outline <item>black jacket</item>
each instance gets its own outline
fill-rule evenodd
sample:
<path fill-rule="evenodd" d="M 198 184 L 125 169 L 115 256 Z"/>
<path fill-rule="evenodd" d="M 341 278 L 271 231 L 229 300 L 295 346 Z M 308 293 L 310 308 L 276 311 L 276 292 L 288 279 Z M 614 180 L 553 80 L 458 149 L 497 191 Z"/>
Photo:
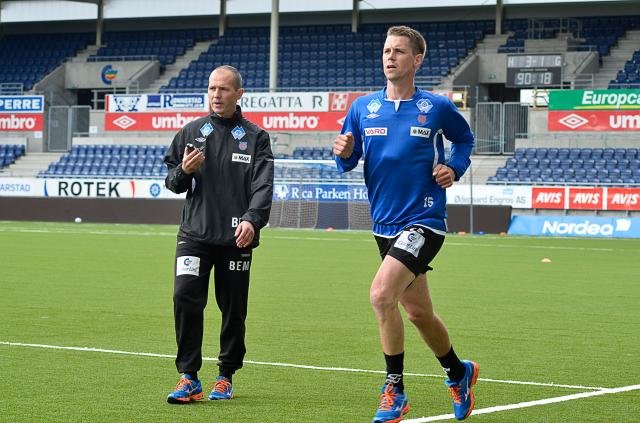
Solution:
<path fill-rule="evenodd" d="M 259 230 L 268 223 L 272 200 L 274 169 L 273 157 L 268 133 L 244 118 L 238 106 L 233 118 L 225 119 L 213 114 L 193 121 L 184 126 L 175 136 L 164 159 L 169 171 L 165 181 L 167 188 L 176 193 L 188 192 L 182 213 L 179 235 L 205 243 L 220 246 L 235 246 L 235 231 L 239 221 L 248 221 L 253 224 L 256 234 L 251 246 L 256 247 L 259 242 Z M 195 173 L 188 175 L 182 171 L 181 164 L 186 143 L 202 146 L 205 157 L 204 163 Z"/>

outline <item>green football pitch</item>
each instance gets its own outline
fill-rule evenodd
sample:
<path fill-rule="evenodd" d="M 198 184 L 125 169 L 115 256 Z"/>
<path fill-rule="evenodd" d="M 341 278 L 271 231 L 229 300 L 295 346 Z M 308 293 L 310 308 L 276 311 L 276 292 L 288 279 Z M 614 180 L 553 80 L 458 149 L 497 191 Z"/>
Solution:
<path fill-rule="evenodd" d="M 177 383 L 172 307 L 172 278 L 176 226 L 0 222 L 0 307 L 2 311 L 0 323 L 0 421 L 19 422 L 179 422 L 368 422 L 377 407 L 384 367 L 375 318 L 368 302 L 368 287 L 380 260 L 370 233 L 264 229 L 261 246 L 254 252 L 248 321 L 246 365 L 234 376 L 235 399 L 226 402 L 204 401 L 182 406 L 168 405 L 164 399 Z M 449 328 L 458 355 L 478 362 L 482 371 L 476 389 L 476 410 L 469 421 L 506 422 L 585 422 L 640 421 L 640 240 L 539 238 L 449 235 L 428 276 L 435 307 Z M 452 410 L 438 362 L 421 342 L 415 329 L 406 325 L 405 385 L 412 407 L 406 422 L 450 421 Z M 204 353 L 206 358 L 199 377 L 209 384 L 216 373 L 220 317 L 212 294 L 206 314 Z"/>

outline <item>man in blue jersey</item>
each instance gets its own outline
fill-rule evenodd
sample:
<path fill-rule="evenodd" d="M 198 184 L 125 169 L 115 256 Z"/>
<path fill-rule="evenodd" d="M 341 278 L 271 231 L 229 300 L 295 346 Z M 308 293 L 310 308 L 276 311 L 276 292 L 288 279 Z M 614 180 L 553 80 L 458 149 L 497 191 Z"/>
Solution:
<path fill-rule="evenodd" d="M 455 418 L 462 420 L 469 416 L 474 406 L 474 397 L 471 389 L 478 377 L 479 367 L 475 362 L 459 359 L 453 349 L 446 327 L 434 311 L 427 284 L 426 272 L 432 269 L 429 265 L 442 246 L 446 231 L 446 189 L 461 177 L 469 166 L 474 139 L 468 124 L 448 98 L 420 90 L 414 84 L 415 74 L 422 64 L 427 44 L 419 32 L 406 26 L 395 26 L 388 30 L 382 56 L 383 68 L 387 81 L 386 89 L 358 98 L 350 108 L 340 135 L 334 141 L 333 148 L 338 169 L 343 172 L 353 169 L 362 157 L 364 161 L 364 175 L 370 201 L 374 235 L 383 261 L 370 287 L 370 300 L 378 320 L 381 343 L 386 363 L 387 377 L 382 388 L 379 407 L 373 419 L 374 423 L 399 422 L 410 409 L 403 381 L 404 343 L 404 326 L 398 303 L 403 306 L 409 318 L 441 364 L 448 377 L 445 383 L 452 395 Z M 445 160 L 443 136 L 452 142 L 450 158 Z"/>

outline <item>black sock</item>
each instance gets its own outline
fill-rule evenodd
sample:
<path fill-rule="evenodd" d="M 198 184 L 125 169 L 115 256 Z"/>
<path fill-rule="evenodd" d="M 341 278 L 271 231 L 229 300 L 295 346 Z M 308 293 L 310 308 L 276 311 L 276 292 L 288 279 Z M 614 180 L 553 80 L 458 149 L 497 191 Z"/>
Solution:
<path fill-rule="evenodd" d="M 403 378 L 403 374 L 404 352 L 396 355 L 390 355 L 384 354 L 386 365 L 387 378 L 385 384 L 393 384 L 397 387 L 398 391 L 402 393 L 404 390 Z"/>
<path fill-rule="evenodd" d="M 232 382 L 232 377 L 235 371 L 231 369 L 224 367 L 220 366 L 219 369 L 219 376 L 226 377 L 224 378 L 228 379 L 231 384 Z"/>
<path fill-rule="evenodd" d="M 189 376 L 191 380 L 195 380 L 194 381 L 198 380 L 198 377 L 197 372 L 185 372 L 184 374 Z"/>
<path fill-rule="evenodd" d="M 441 357 L 437 357 L 443 369 L 447 375 L 450 381 L 454 382 L 458 382 L 464 377 L 466 370 L 464 366 L 454 351 L 452 346 L 447 354 Z"/>

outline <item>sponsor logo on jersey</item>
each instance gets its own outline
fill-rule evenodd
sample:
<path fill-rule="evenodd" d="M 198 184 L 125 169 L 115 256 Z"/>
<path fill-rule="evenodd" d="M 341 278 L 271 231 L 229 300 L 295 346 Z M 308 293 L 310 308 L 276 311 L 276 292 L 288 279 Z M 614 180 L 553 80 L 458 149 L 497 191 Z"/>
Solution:
<path fill-rule="evenodd" d="M 394 244 L 394 247 L 404 250 L 408 252 L 417 258 L 421 248 L 424 244 L 425 240 L 424 236 L 414 231 L 403 231 Z"/>
<path fill-rule="evenodd" d="M 365 136 L 386 136 L 387 134 L 387 128 L 385 127 L 371 127 L 369 128 L 365 128 Z"/>
<path fill-rule="evenodd" d="M 429 137 L 431 133 L 431 129 L 430 128 L 422 127 L 416 127 L 412 126 L 411 128 L 410 126 L 410 135 L 420 137 L 427 138 Z"/>
<path fill-rule="evenodd" d="M 416 104 L 416 105 L 421 112 L 426 114 L 427 113 L 432 109 L 433 105 L 429 99 L 424 98 L 419 100 Z"/>
<path fill-rule="evenodd" d="M 367 106 L 366 106 L 370 113 L 377 113 L 377 112 L 381 107 L 382 105 L 379 99 L 376 98 L 376 99 L 371 100 Z"/>
<path fill-rule="evenodd" d="M 234 138 L 234 139 L 239 140 L 243 138 L 246 134 L 245 130 L 240 126 L 236 126 L 231 132 L 231 133 Z"/>
<path fill-rule="evenodd" d="M 211 123 L 210 122 L 206 122 L 200 129 L 200 133 L 204 136 L 202 137 L 206 137 L 213 132 L 214 129 Z"/>
<path fill-rule="evenodd" d="M 176 258 L 176 276 L 184 275 L 188 275 L 199 276 L 200 261 L 200 257 L 190 256 L 181 256 Z"/>
<path fill-rule="evenodd" d="M 251 162 L 251 155 L 240 154 L 238 153 L 233 153 L 232 156 L 232 162 L 249 163 Z"/>
<path fill-rule="evenodd" d="M 374 119 L 380 116 L 381 115 L 379 115 L 375 113 L 371 113 L 366 116 L 367 119 Z"/>

